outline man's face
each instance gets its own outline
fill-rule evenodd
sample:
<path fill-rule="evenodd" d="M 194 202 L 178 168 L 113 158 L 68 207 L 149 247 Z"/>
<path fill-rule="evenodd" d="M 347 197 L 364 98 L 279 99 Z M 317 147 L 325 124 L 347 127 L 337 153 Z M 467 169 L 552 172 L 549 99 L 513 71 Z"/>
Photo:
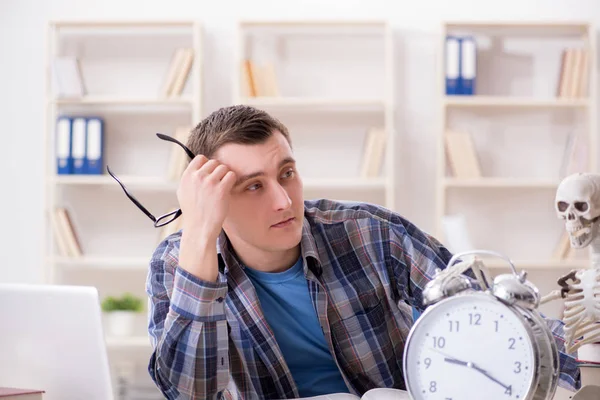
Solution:
<path fill-rule="evenodd" d="M 215 158 L 226 165 L 236 173 L 237 181 L 233 188 L 229 211 L 223 225 L 224 230 L 233 242 L 242 242 L 260 251 L 284 251 L 294 248 L 300 243 L 304 211 L 302 182 L 297 171 L 291 148 L 283 135 L 277 131 L 263 144 L 248 145 L 232 143 L 224 145 L 215 153 Z"/>

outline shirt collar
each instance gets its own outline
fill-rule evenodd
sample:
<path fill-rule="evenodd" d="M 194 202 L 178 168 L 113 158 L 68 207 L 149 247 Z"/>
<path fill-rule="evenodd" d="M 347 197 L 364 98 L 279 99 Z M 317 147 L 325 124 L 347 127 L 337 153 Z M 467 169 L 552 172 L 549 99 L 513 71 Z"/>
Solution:
<path fill-rule="evenodd" d="M 311 225 L 305 216 L 303 222 L 301 240 L 300 244 L 301 248 L 301 256 L 303 260 L 304 272 L 307 276 L 309 269 L 318 277 L 322 274 L 322 266 L 315 239 L 312 233 Z M 219 270 L 226 275 L 232 268 L 240 268 L 243 270 L 245 267 L 236 256 L 233 248 L 225 232 L 222 229 L 217 241 L 217 249 L 219 261 Z"/>

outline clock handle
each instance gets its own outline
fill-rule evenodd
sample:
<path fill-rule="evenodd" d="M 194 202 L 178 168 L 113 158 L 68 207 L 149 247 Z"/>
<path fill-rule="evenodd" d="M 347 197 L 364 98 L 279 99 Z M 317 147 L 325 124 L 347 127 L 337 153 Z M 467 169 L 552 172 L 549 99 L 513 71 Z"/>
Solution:
<path fill-rule="evenodd" d="M 470 251 L 466 251 L 458 253 L 453 256 L 448 263 L 447 267 L 451 267 L 456 261 L 468 255 L 489 255 L 498 257 L 504 260 L 509 264 L 512 271 L 515 276 L 520 277 L 516 270 L 515 266 L 511 259 L 504 255 L 500 253 L 494 251 L 486 250 L 472 250 Z"/>

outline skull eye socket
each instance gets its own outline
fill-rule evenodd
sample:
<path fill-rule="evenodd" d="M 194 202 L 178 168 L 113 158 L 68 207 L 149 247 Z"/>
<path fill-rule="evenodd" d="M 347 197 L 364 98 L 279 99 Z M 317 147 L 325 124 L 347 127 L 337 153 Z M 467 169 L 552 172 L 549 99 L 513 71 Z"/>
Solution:
<path fill-rule="evenodd" d="M 586 202 L 575 202 L 574 205 L 575 209 L 579 211 L 580 212 L 584 212 L 588 211 L 588 203 Z"/>
<path fill-rule="evenodd" d="M 557 207 L 560 212 L 564 212 L 568 209 L 569 205 L 568 203 L 563 201 L 559 201 L 557 204 Z"/>

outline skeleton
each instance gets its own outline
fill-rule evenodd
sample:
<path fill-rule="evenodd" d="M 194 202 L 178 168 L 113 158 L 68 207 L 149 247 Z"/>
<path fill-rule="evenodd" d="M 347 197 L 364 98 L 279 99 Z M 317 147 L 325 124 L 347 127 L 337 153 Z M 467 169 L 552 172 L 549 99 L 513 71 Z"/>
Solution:
<path fill-rule="evenodd" d="M 591 269 L 574 270 L 557 280 L 562 289 L 551 292 L 540 300 L 541 304 L 561 298 L 565 300 L 565 308 L 563 317 L 565 337 L 565 350 L 570 353 L 577 350 L 584 345 L 600 342 L 600 174 L 588 173 L 576 173 L 565 178 L 560 184 L 556 193 L 555 205 L 557 215 L 565 221 L 565 227 L 570 239 L 571 248 L 580 249 L 590 246 L 591 252 Z"/>

